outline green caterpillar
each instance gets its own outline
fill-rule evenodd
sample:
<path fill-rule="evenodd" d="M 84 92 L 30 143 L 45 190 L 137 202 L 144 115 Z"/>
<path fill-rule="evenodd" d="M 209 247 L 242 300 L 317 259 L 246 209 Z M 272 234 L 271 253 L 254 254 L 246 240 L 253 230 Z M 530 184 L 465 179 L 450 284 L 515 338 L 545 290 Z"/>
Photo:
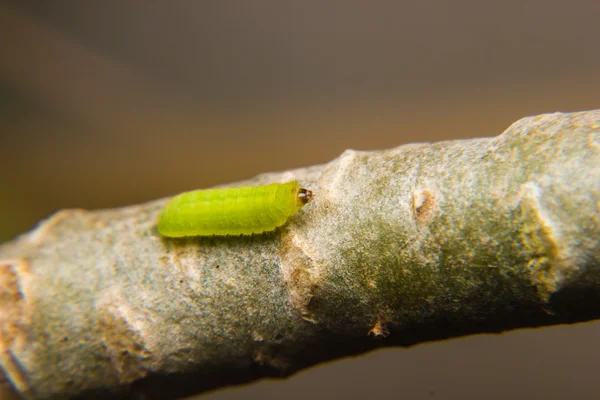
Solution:
<path fill-rule="evenodd" d="M 314 194 L 309 190 L 301 188 L 296 180 L 281 184 L 272 184 L 263 186 L 200 190 L 182 193 L 173 198 L 162 210 L 158 222 L 158 232 L 164 236 L 171 237 L 200 236 L 249 235 L 271 231 L 282 225 L 293 215 L 312 199 Z"/>

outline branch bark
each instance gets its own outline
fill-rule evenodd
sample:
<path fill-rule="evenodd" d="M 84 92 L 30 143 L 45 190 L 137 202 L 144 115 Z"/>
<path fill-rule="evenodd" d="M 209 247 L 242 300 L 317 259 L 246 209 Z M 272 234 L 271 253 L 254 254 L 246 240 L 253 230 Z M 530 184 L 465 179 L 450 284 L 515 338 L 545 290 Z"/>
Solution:
<path fill-rule="evenodd" d="M 94 211 L 68 210 L 57 213 L 30 232 L 0 246 L 0 365 L 18 392 L 30 398 L 146 393 L 151 397 L 183 395 L 269 376 L 285 376 L 313 364 L 383 346 L 406 345 L 468 334 L 589 320 L 600 317 L 600 110 L 568 114 L 549 114 L 519 120 L 499 137 L 409 145 L 377 152 L 347 151 L 329 164 L 261 176 L 241 184 L 261 184 L 295 178 L 315 192 L 315 199 L 275 233 L 246 237 L 164 239 L 155 230 L 156 217 L 166 199 L 121 209 Z"/>

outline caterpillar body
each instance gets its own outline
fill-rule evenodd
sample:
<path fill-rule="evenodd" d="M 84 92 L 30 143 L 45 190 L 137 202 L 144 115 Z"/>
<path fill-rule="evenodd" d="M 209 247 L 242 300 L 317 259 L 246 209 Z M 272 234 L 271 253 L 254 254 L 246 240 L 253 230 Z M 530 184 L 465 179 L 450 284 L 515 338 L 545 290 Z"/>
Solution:
<path fill-rule="evenodd" d="M 263 186 L 199 190 L 183 193 L 176 196 L 163 208 L 159 217 L 158 230 L 161 235 L 169 237 L 202 236 L 247 235 L 271 231 L 284 224 L 288 219 L 302 208 L 313 196 L 310 190 L 300 188 L 297 180 L 281 184 L 272 184 Z"/>

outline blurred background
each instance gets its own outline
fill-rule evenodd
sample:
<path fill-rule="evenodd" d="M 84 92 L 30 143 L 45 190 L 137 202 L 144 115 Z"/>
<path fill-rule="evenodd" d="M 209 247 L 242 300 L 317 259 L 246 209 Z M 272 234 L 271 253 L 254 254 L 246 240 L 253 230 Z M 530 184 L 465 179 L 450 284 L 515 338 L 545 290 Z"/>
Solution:
<path fill-rule="evenodd" d="M 540 113 L 600 108 L 600 2 L 546 0 L 487 2 L 473 0 L 435 1 L 264 1 L 52 0 L 0 0 L 0 242 L 32 228 L 38 220 L 62 208 L 105 208 L 143 202 L 187 190 L 240 180 L 261 173 L 327 162 L 348 148 L 377 149 L 418 141 L 495 136 L 521 117 Z M 314 368 L 285 381 L 267 381 L 212 393 L 204 399 L 319 399 L 391 396 L 410 399 L 596 398 L 600 385 L 596 375 L 600 368 L 599 323 L 514 332 L 498 336 L 480 336 L 404 349 L 387 350 Z"/>

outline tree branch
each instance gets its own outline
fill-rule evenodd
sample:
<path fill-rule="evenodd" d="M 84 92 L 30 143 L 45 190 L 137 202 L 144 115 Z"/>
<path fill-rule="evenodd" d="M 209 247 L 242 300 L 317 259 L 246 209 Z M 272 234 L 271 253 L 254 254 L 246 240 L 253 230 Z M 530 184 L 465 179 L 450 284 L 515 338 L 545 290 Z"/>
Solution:
<path fill-rule="evenodd" d="M 319 362 L 366 351 L 379 346 L 406 345 L 460 335 L 587 320 L 600 317 L 600 110 L 569 114 L 553 114 L 521 119 L 499 137 L 402 146 L 391 150 L 370 152 L 348 151 L 326 165 L 261 176 L 242 184 L 260 184 L 296 178 L 316 196 L 282 229 L 266 235 L 167 240 L 156 233 L 156 217 L 166 199 L 121 209 L 96 211 L 66 210 L 54 215 L 31 232 L 0 246 L 0 365 L 19 393 L 34 398 L 142 392 L 152 397 L 182 395 L 268 376 L 284 376 Z"/>

